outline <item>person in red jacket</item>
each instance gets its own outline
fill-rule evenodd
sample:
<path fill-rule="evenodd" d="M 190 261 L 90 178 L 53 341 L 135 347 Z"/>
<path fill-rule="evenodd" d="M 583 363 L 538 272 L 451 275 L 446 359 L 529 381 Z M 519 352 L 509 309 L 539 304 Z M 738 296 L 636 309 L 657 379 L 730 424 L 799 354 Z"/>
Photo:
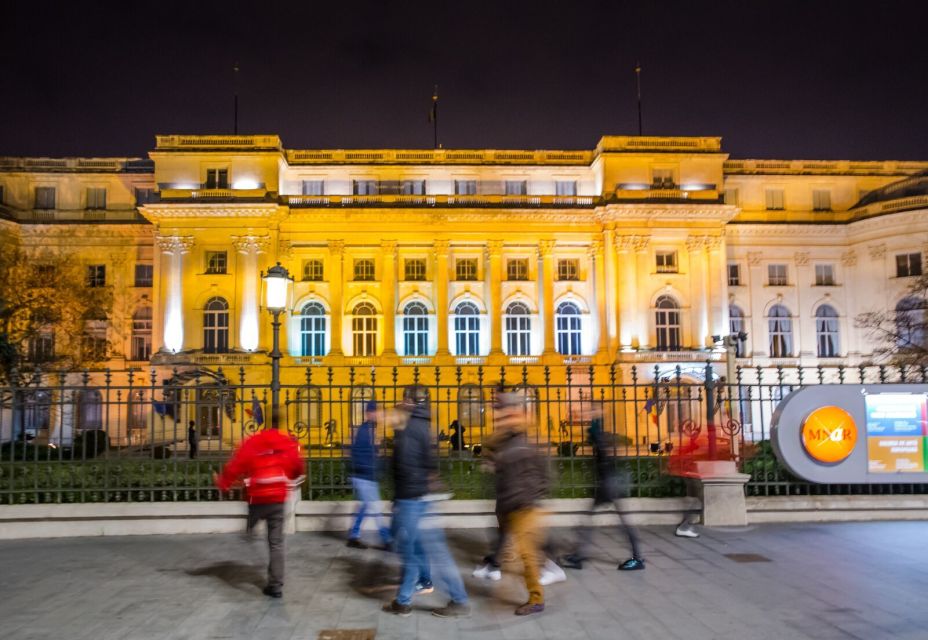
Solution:
<path fill-rule="evenodd" d="M 303 466 L 297 442 L 276 430 L 268 429 L 259 432 L 244 441 L 225 466 L 221 475 L 216 476 L 216 486 L 226 492 L 235 483 L 243 479 L 248 503 L 247 530 L 249 534 L 260 519 L 266 520 L 269 551 L 268 582 L 263 591 L 265 595 L 275 598 L 281 598 L 284 574 L 284 527 L 285 503 L 291 480 L 298 478 L 302 473 Z"/>

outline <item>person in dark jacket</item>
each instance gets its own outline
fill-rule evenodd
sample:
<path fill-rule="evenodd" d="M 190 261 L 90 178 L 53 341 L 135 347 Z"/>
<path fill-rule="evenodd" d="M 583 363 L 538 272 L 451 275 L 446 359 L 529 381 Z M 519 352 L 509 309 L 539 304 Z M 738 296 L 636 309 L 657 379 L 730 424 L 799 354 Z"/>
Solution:
<path fill-rule="evenodd" d="M 632 554 L 631 558 L 619 564 L 618 570 L 643 570 L 645 566 L 640 550 L 637 532 L 634 526 L 630 524 L 623 508 L 622 501 L 628 497 L 629 483 L 627 477 L 618 473 L 615 467 L 614 459 L 609 453 L 602 425 L 602 417 L 599 411 L 593 410 L 588 413 L 590 420 L 590 426 L 588 430 L 589 440 L 593 449 L 596 474 L 593 502 L 589 514 L 590 521 L 596 509 L 609 505 L 613 505 L 620 519 L 620 525 L 628 539 Z M 578 542 L 575 552 L 560 559 L 562 566 L 574 569 L 582 569 L 583 562 L 587 559 L 592 535 L 592 531 L 589 525 L 580 528 L 578 534 Z"/>
<path fill-rule="evenodd" d="M 198 454 L 199 435 L 197 430 L 195 421 L 191 420 L 188 426 L 188 454 L 190 459 L 196 459 Z"/>
<path fill-rule="evenodd" d="M 401 422 L 395 426 L 393 472 L 395 493 L 394 510 L 394 530 L 397 548 L 403 560 L 403 572 L 401 584 L 394 600 L 382 608 L 387 612 L 403 616 L 411 615 L 411 598 L 429 572 L 429 564 L 433 565 L 438 579 L 451 598 L 447 605 L 431 612 L 438 617 L 460 617 L 469 615 L 470 607 L 462 579 L 448 549 L 443 531 L 430 520 L 429 507 L 433 500 L 430 494 L 437 479 L 438 466 L 435 447 L 430 435 L 430 410 L 427 400 L 403 408 L 410 413 L 405 426 Z"/>
<path fill-rule="evenodd" d="M 466 450 L 467 446 L 465 443 L 464 435 L 465 427 L 461 426 L 458 420 L 454 420 L 449 427 L 451 431 L 449 442 L 452 452 L 462 452 Z"/>
<path fill-rule="evenodd" d="M 356 498 L 360 503 L 354 522 L 348 534 L 347 546 L 362 549 L 367 547 L 360 539 L 362 523 L 366 515 L 370 515 L 376 518 L 378 528 L 384 547 L 389 547 L 391 540 L 390 531 L 379 509 L 380 494 L 377 476 L 377 448 L 376 444 L 377 406 L 375 401 L 369 401 L 366 406 L 366 420 L 357 428 L 351 449 L 351 479 Z"/>

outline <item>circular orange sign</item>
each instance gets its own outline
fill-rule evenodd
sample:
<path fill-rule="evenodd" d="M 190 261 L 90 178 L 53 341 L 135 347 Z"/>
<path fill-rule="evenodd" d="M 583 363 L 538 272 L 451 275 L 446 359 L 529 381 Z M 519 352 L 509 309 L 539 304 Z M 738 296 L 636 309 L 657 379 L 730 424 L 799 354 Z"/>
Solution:
<path fill-rule="evenodd" d="M 807 416 L 802 425 L 801 432 L 802 445 L 807 454 L 814 460 L 826 464 L 835 464 L 844 460 L 851 454 L 857 441 L 857 428 L 852 416 L 845 410 L 835 406 L 825 406 L 814 410 Z"/>

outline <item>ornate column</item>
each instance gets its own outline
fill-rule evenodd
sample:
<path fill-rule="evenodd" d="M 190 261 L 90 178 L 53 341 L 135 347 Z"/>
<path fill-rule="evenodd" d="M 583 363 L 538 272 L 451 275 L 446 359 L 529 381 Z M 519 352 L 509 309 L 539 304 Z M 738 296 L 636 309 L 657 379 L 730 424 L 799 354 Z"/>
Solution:
<path fill-rule="evenodd" d="M 619 346 L 618 307 L 617 303 L 618 283 L 617 279 L 615 233 L 614 225 L 609 224 L 602 232 L 602 243 L 604 275 L 604 299 L 605 311 L 604 316 L 606 329 L 605 333 L 608 351 L 614 354 Z"/>
<path fill-rule="evenodd" d="M 647 330 L 647 323 L 642 323 L 639 318 L 638 281 L 638 254 L 646 251 L 650 240 L 650 236 L 640 235 L 623 235 L 615 237 L 615 247 L 618 253 L 618 278 L 620 283 L 618 301 L 620 347 L 624 350 L 639 346 L 647 346 L 649 341 L 649 334 Z"/>
<path fill-rule="evenodd" d="M 395 320 L 396 300 L 396 262 L 397 240 L 382 240 L 383 269 L 381 281 L 381 290 L 383 310 L 384 338 L 383 356 L 396 356 Z"/>
<path fill-rule="evenodd" d="M 690 276 L 690 291 L 693 327 L 691 348 L 704 348 L 709 334 L 709 303 L 709 284 L 706 275 L 707 270 L 706 245 L 706 236 L 689 236 L 686 241 L 686 248 L 689 254 Z"/>
<path fill-rule="evenodd" d="M 490 356 L 496 356 L 502 355 L 502 302 L 501 293 L 502 271 L 502 252 L 503 242 L 498 240 L 487 241 L 485 253 L 489 269 L 489 280 L 490 300 L 489 309 L 491 334 L 491 341 Z"/>
<path fill-rule="evenodd" d="M 538 246 L 538 252 L 542 265 L 542 280 L 543 326 L 544 346 L 543 355 L 552 355 L 556 353 L 555 342 L 554 311 L 553 289 L 554 277 L 554 259 L 553 252 L 556 242 L 552 240 L 541 240 Z"/>
<path fill-rule="evenodd" d="M 598 333 L 596 347 L 596 353 L 601 356 L 609 353 L 609 335 L 607 314 L 606 291 L 603 242 L 598 239 L 594 239 L 589 248 L 589 256 L 593 266 L 595 304 L 594 307 L 596 315 L 596 325 Z"/>
<path fill-rule="evenodd" d="M 239 347 L 247 351 L 255 351 L 259 345 L 259 316 L 258 311 L 260 306 L 258 280 L 258 255 L 266 252 L 269 242 L 269 236 L 261 236 L 247 235 L 245 236 L 232 236 L 233 246 L 242 256 L 243 267 L 240 276 L 241 298 L 239 302 Z"/>
<path fill-rule="evenodd" d="M 127 287 L 126 268 L 128 257 L 124 252 L 114 252 L 109 255 L 109 263 L 112 267 L 111 280 L 114 297 L 114 302 L 107 329 L 109 334 L 107 338 L 111 346 L 110 357 L 115 358 L 123 358 L 130 352 L 126 350 L 127 342 L 127 334 L 131 336 L 131 319 L 135 308 L 130 308 L 131 298 L 126 294 L 130 291 Z"/>
<path fill-rule="evenodd" d="M 343 356 L 342 344 L 343 294 L 344 289 L 343 266 L 344 240 L 328 240 L 329 251 L 331 312 L 330 346 L 329 355 L 334 356 Z"/>
<path fill-rule="evenodd" d="M 435 261 L 435 300 L 438 342 L 436 355 L 441 356 L 450 355 L 448 322 L 449 316 L 448 301 L 449 272 L 448 268 L 449 262 L 449 240 L 435 240 L 433 247 L 433 254 Z"/>
<path fill-rule="evenodd" d="M 195 242 L 192 236 L 157 236 L 156 241 L 161 254 L 170 258 L 166 261 L 162 260 L 162 264 L 167 263 L 168 267 L 168 276 L 162 278 L 165 285 L 163 294 L 160 298 L 164 301 L 163 350 L 174 353 L 182 351 L 184 346 L 184 328 L 182 278 L 183 255 L 189 252 Z"/>
<path fill-rule="evenodd" d="M 705 241 L 708 264 L 709 302 L 709 335 L 727 335 L 730 330 L 728 307 L 727 251 L 724 234 L 717 236 L 706 236 Z"/>

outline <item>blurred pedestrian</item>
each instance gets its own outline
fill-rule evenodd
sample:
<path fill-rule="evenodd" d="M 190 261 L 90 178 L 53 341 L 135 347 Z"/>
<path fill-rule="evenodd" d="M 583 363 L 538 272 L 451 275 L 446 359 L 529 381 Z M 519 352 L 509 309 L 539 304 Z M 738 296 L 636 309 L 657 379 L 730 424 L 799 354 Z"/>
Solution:
<path fill-rule="evenodd" d="M 348 536 L 347 547 L 363 549 L 367 547 L 360 539 L 363 520 L 368 515 L 375 517 L 383 547 L 388 548 L 391 543 L 390 529 L 379 509 L 380 495 L 377 477 L 378 473 L 376 436 L 377 416 L 377 403 L 371 399 L 366 406 L 366 419 L 357 429 L 351 448 L 351 480 L 355 495 L 360 504 Z"/>
<path fill-rule="evenodd" d="M 245 440 L 224 467 L 221 475 L 216 476 L 216 485 L 220 490 L 228 491 L 234 483 L 244 479 L 246 495 L 248 502 L 247 530 L 250 535 L 259 520 L 266 520 L 269 552 L 268 581 L 262 592 L 269 597 L 281 598 L 284 579 L 284 528 L 285 506 L 291 481 L 301 476 L 303 467 L 297 442 L 274 429 L 265 429 Z"/>
<path fill-rule="evenodd" d="M 430 411 L 428 400 L 413 403 L 409 402 L 404 405 L 404 410 L 409 412 L 408 423 L 395 425 L 393 469 L 395 494 L 394 509 L 394 525 L 395 543 L 403 561 L 402 580 L 395 599 L 383 607 L 384 611 L 402 616 L 411 616 L 411 600 L 414 593 L 431 592 L 430 565 L 434 566 L 436 576 L 451 598 L 448 604 L 431 612 L 438 617 L 462 617 L 471 614 L 468 597 L 456 565 L 449 552 L 444 534 L 428 513 L 431 504 L 430 493 L 434 492 L 438 466 L 435 446 L 430 436 Z"/>
<path fill-rule="evenodd" d="M 196 459 L 198 454 L 199 434 L 196 426 L 196 422 L 190 419 L 188 426 L 187 440 L 188 442 L 188 454 L 190 459 Z"/>
<path fill-rule="evenodd" d="M 464 452 L 467 448 L 463 434 L 466 428 L 461 425 L 457 419 L 452 421 L 450 427 L 451 433 L 449 441 L 452 452 Z"/>
<path fill-rule="evenodd" d="M 635 527 L 630 523 L 623 503 L 629 494 L 629 478 L 627 473 L 621 473 L 616 469 L 614 457 L 609 452 L 602 425 L 602 416 L 600 411 L 595 408 L 586 412 L 585 418 L 590 420 L 588 436 L 594 452 L 595 482 L 593 501 L 588 516 L 589 521 L 579 529 L 577 547 L 573 553 L 561 558 L 561 566 L 574 569 L 583 569 L 583 563 L 589 556 L 592 533 L 591 527 L 593 515 L 598 508 L 610 506 L 614 507 L 619 518 L 620 526 L 628 540 L 632 557 L 618 565 L 618 570 L 644 570 L 645 564 L 640 550 L 639 539 Z"/>

